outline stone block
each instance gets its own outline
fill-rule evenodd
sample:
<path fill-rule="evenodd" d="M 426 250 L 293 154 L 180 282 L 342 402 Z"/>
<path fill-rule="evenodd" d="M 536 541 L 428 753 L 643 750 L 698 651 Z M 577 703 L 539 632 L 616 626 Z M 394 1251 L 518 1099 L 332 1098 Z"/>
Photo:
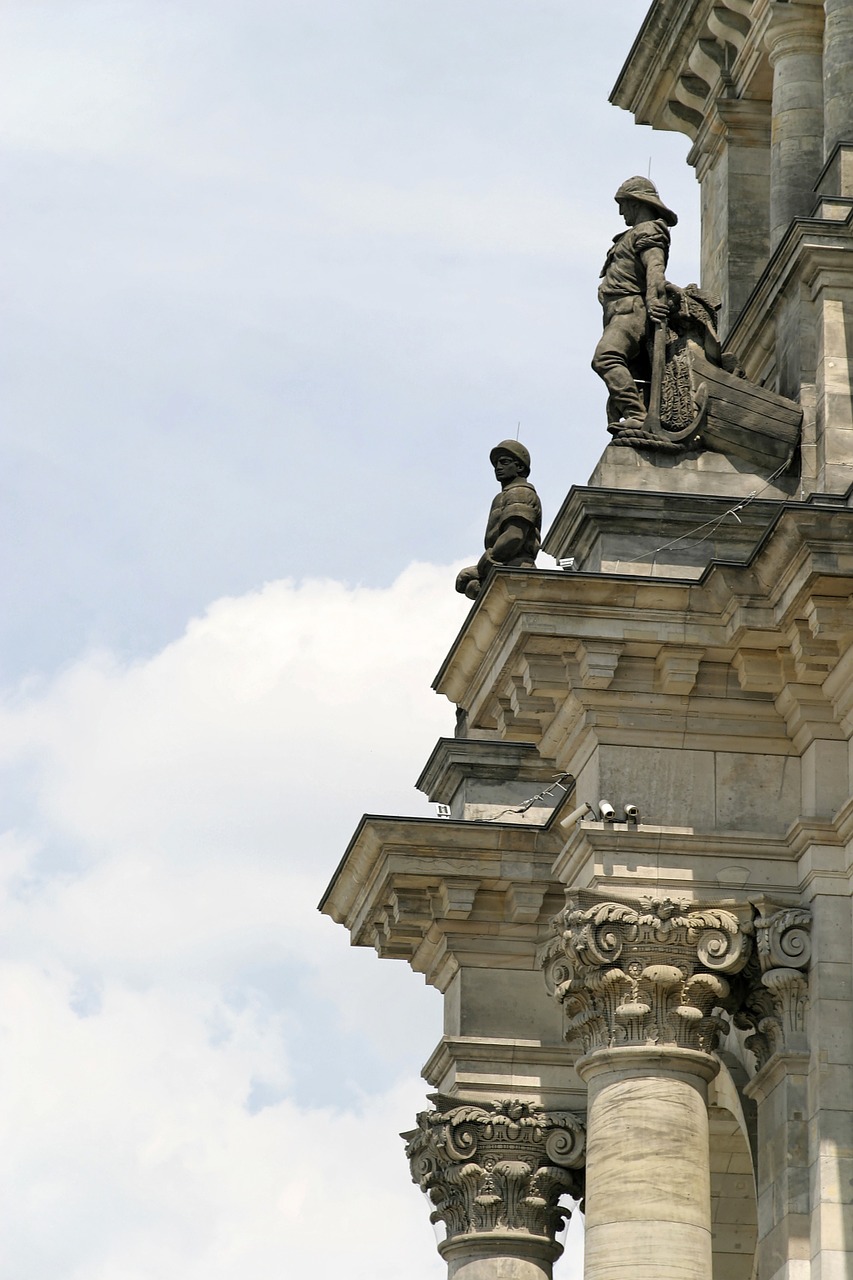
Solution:
<path fill-rule="evenodd" d="M 821 1000 L 814 1006 L 811 1023 L 812 1033 L 821 1047 L 821 1055 L 824 1062 L 850 1065 L 853 1061 L 853 1004 L 847 1000 Z"/>
<path fill-rule="evenodd" d="M 851 1251 L 847 1249 L 840 1251 L 832 1251 L 828 1249 L 821 1249 L 812 1258 L 812 1269 L 803 1275 L 808 1280 L 812 1280 L 816 1276 L 821 1280 L 851 1280 Z"/>
<path fill-rule="evenodd" d="M 715 824 L 718 829 L 748 831 L 784 831 L 799 814 L 799 763 L 789 757 L 733 752 L 717 752 L 715 758 Z"/>
<path fill-rule="evenodd" d="M 817 1238 L 820 1242 L 820 1250 L 834 1252 L 848 1251 L 848 1261 L 853 1250 L 853 1205 L 846 1203 L 837 1203 L 825 1200 L 816 1206 L 814 1215 Z"/>
<path fill-rule="evenodd" d="M 804 815 L 831 818 L 848 798 L 848 758 L 849 750 L 847 742 L 818 740 L 808 746 L 802 755 L 802 811 Z"/>
<path fill-rule="evenodd" d="M 562 1045 L 562 1021 L 559 1005 L 547 995 L 541 973 L 537 970 L 494 969 L 463 967 L 455 976 L 448 989 L 445 1007 L 445 1034 L 469 1037 L 509 1037 L 532 1040 L 551 1045 Z"/>
<path fill-rule="evenodd" d="M 605 798 L 615 805 L 630 802 L 637 804 L 644 820 L 653 823 L 674 823 L 690 825 L 699 830 L 712 830 L 714 825 L 714 759 L 712 753 L 656 747 L 640 748 L 605 746 L 598 749 L 600 798 Z"/>
<path fill-rule="evenodd" d="M 817 1104 L 821 1110 L 837 1111 L 842 1112 L 853 1109 L 853 1073 L 848 1062 L 834 1064 L 827 1062 L 821 1062 L 814 1078 L 814 1088 Z M 848 1016 L 853 1017 L 853 1005 Z"/>

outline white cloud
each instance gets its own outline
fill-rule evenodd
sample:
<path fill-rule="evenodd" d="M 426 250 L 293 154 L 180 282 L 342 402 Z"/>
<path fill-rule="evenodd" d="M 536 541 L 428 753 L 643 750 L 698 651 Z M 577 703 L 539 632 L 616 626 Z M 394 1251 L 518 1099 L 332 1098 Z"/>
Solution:
<path fill-rule="evenodd" d="M 414 564 L 387 590 L 347 588 L 335 582 L 273 583 L 245 597 L 218 601 L 176 641 L 148 661 L 124 664 L 103 653 L 80 660 L 49 684 L 9 692 L 0 713 L 0 756 L 29 779 L 24 818 L 0 843 L 0 1219 L 8 1274 L 19 1280 L 194 1280 L 290 1274 L 396 1276 L 403 1251 L 410 1276 L 441 1275 L 420 1195 L 409 1186 L 398 1131 L 411 1125 L 427 1087 L 413 1078 L 439 1033 L 439 998 L 408 970 L 349 949 L 345 933 L 317 914 L 316 903 L 363 808 L 424 811 L 411 785 L 438 734 L 452 731 L 453 711 L 428 686 L 468 606 L 452 589 L 453 569 Z"/>

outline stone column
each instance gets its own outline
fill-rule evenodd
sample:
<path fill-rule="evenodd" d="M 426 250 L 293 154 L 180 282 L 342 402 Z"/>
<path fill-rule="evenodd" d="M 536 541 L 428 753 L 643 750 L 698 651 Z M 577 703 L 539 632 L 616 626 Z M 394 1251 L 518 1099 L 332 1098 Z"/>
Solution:
<path fill-rule="evenodd" d="M 585 1211 L 586 1215 L 585 1280 L 614 1280 L 624 1274 L 634 1280 L 712 1280 L 712 1255 L 707 1085 L 719 1068 L 712 1051 L 724 1022 L 714 1012 L 730 991 L 725 975 L 745 966 L 751 948 L 747 932 L 734 912 L 660 899 L 641 899 L 635 903 L 603 901 L 587 893 L 567 894 L 567 907 L 553 922 L 555 936 L 540 953 L 549 987 L 564 1006 L 568 1020 L 567 1040 L 579 1040 L 586 1052 L 575 1066 L 589 1088 Z"/>
<path fill-rule="evenodd" d="M 804 972 L 811 958 L 811 913 L 805 908 L 777 908 L 762 902 L 755 924 L 756 940 L 755 955 L 739 980 L 739 1010 L 734 1019 L 736 1025 L 751 1032 L 745 1043 L 755 1056 L 759 1071 L 745 1086 L 745 1092 L 758 1103 L 757 1188 L 760 1203 L 773 1209 L 759 1215 L 758 1272 L 789 1280 L 806 1273 L 810 1266 L 810 1165 L 808 1131 L 808 1079 L 810 1060 L 807 1037 L 808 981 Z"/>
<path fill-rule="evenodd" d="M 853 0 L 825 0 L 824 65 L 824 150 L 827 161 L 838 143 L 853 143 L 853 95 L 850 88 L 853 83 Z"/>
<path fill-rule="evenodd" d="M 818 1 L 809 3 L 772 0 L 765 41 L 773 72 L 770 174 L 770 227 L 771 249 L 775 248 L 793 219 L 810 215 L 816 202 L 815 185 L 823 166 L 824 126 L 823 93 L 823 5 Z"/>
<path fill-rule="evenodd" d="M 555 1236 L 570 1212 L 557 1203 L 563 1194 L 578 1199 L 582 1194 L 585 1139 L 581 1118 L 566 1112 L 547 1112 L 534 1105 L 519 1101 L 467 1104 L 455 1098 L 432 1095 L 438 1109 L 418 1115 L 418 1129 L 403 1135 L 414 1181 L 427 1193 L 434 1206 L 430 1221 L 445 1223 L 447 1238 L 437 1247 L 448 1265 L 448 1280 L 551 1280 L 553 1263 L 563 1251 Z"/>

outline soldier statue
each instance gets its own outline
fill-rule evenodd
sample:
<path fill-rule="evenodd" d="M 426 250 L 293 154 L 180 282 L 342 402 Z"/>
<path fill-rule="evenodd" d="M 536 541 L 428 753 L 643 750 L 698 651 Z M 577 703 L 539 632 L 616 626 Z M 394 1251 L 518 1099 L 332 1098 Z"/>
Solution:
<path fill-rule="evenodd" d="M 489 456 L 501 488 L 491 505 L 485 536 L 485 550 L 477 565 L 464 568 L 457 577 L 455 589 L 473 600 L 477 597 L 488 574 L 493 567 L 535 568 L 535 556 L 540 548 L 541 505 L 535 489 L 529 482 L 530 456 L 526 447 L 517 441 L 506 440 L 493 447 Z"/>

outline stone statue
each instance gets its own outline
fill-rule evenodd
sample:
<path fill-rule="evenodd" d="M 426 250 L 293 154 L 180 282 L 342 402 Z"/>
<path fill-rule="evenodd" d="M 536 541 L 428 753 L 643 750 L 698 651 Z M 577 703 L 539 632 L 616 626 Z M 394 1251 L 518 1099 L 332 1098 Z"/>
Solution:
<path fill-rule="evenodd" d="M 456 578 L 456 590 L 472 599 L 476 598 L 491 569 L 496 566 L 534 568 L 536 555 L 540 547 L 541 505 L 535 489 L 529 482 L 530 456 L 525 446 L 516 441 L 506 440 L 493 447 L 489 456 L 501 488 L 491 505 L 485 536 L 485 550 L 477 565 L 464 568 Z"/>
<path fill-rule="evenodd" d="M 675 454 L 689 450 L 710 449 L 741 458 L 768 472 L 792 464 L 799 446 L 803 408 L 775 391 L 749 382 L 733 353 L 722 350 L 717 330 L 718 301 L 693 284 L 680 288 L 665 279 L 670 243 L 670 228 L 676 225 L 678 216 L 663 203 L 652 180 L 637 176 L 624 181 L 614 196 L 628 229 L 616 236 L 605 260 L 599 292 L 605 326 L 591 365 L 608 387 L 607 424 L 615 445 Z"/>
<path fill-rule="evenodd" d="M 653 326 L 661 327 L 668 313 L 665 273 L 670 243 L 669 228 L 677 224 L 677 215 L 661 201 L 654 183 L 642 177 L 634 177 L 623 182 L 614 198 L 629 229 L 615 237 L 601 273 L 602 280 L 598 293 L 603 309 L 604 331 L 593 356 L 592 369 L 605 381 L 609 394 L 607 409 L 608 428 L 616 433 L 621 427 L 642 429 L 647 419 L 647 408 L 635 379 L 634 367 L 644 353 L 648 331 Z"/>

